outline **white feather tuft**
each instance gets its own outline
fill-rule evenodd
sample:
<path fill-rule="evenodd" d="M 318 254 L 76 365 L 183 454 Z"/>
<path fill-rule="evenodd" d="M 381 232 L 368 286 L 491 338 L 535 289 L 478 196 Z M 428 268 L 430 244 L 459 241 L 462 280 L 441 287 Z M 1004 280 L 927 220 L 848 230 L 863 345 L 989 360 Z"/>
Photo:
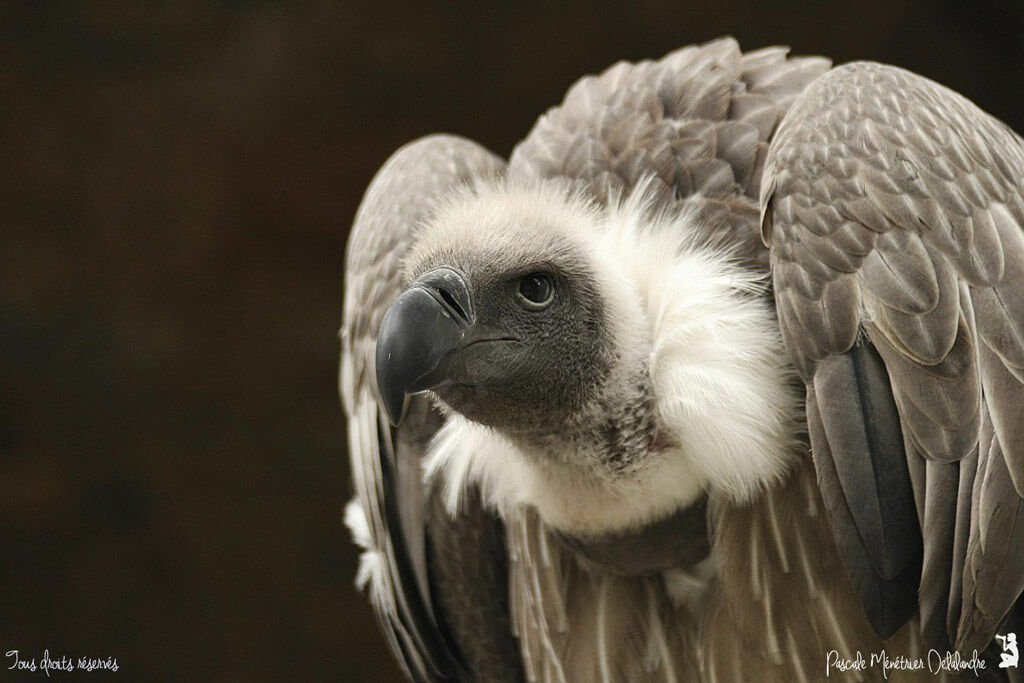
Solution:
<path fill-rule="evenodd" d="M 344 521 L 352 535 L 355 543 L 364 550 L 361 554 L 355 581 L 356 587 L 361 591 L 369 585 L 371 589 L 371 595 L 376 596 L 384 584 L 383 576 L 385 569 L 382 554 L 373 545 L 369 527 L 365 514 L 358 499 L 354 498 L 345 506 Z"/>
<path fill-rule="evenodd" d="M 712 558 L 707 558 L 687 569 L 673 569 L 662 572 L 666 593 L 676 608 L 685 608 L 695 620 L 700 616 L 708 589 L 715 572 L 715 566 Z"/>
<path fill-rule="evenodd" d="M 609 480 L 560 464 L 545 465 L 528 457 L 495 431 L 469 421 L 457 414 L 452 414 L 430 445 L 425 463 L 425 479 L 432 485 L 443 485 L 442 496 L 449 514 L 457 514 L 463 493 L 470 484 L 479 486 L 486 504 L 504 516 L 517 507 L 534 507 L 548 525 L 577 534 L 596 534 L 638 526 L 676 510 L 680 497 L 691 502 L 699 493 L 692 471 L 677 458 L 670 466 L 644 469 L 629 478 Z M 658 480 L 658 476 L 681 471 L 689 473 L 672 481 Z"/>
<path fill-rule="evenodd" d="M 678 444 L 682 456 L 698 474 L 704 486 L 742 503 L 750 500 L 765 487 L 781 479 L 794 455 L 800 402 L 792 388 L 794 375 L 786 356 L 773 309 L 764 292 L 767 283 L 758 274 L 741 267 L 726 249 L 693 242 L 700 234 L 687 211 L 675 215 L 650 209 L 643 184 L 611 214 L 603 239 L 605 252 L 616 255 L 617 266 L 632 277 L 646 315 L 651 341 L 649 366 L 655 392 L 658 418 Z M 636 307 L 633 301 L 624 301 L 622 307 Z"/>

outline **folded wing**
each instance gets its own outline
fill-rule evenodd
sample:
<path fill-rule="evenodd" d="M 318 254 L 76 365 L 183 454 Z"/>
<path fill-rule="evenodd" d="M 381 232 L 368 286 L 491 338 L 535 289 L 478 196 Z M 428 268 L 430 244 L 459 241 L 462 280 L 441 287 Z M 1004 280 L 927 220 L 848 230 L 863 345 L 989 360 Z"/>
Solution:
<path fill-rule="evenodd" d="M 807 386 L 808 423 L 820 487 L 844 561 L 875 630 L 886 638 L 920 608 L 923 632 L 930 645 L 983 650 L 1024 590 L 1024 175 L 1024 143 L 1015 133 L 956 93 L 907 71 L 871 63 L 855 63 L 828 72 L 802 94 L 780 125 L 769 151 L 761 190 L 763 239 L 769 244 L 777 309 L 786 347 Z"/>
<path fill-rule="evenodd" d="M 374 359 L 377 333 L 383 315 L 402 288 L 401 262 L 417 225 L 427 217 L 434 203 L 457 185 L 500 172 L 505 162 L 475 143 L 455 136 L 435 135 L 412 142 L 395 153 L 376 175 L 361 203 L 348 241 L 341 346 L 340 389 L 348 422 L 348 446 L 356 497 L 349 509 L 349 520 L 366 550 L 363 562 L 373 604 L 391 647 L 412 680 L 518 680 L 522 679 L 509 618 L 504 533 L 499 521 L 483 509 L 476 497 L 468 496 L 461 514 L 452 519 L 424 485 L 420 460 L 429 441 L 444 420 L 423 397 L 413 397 L 401 426 L 393 429 L 378 407 Z"/>

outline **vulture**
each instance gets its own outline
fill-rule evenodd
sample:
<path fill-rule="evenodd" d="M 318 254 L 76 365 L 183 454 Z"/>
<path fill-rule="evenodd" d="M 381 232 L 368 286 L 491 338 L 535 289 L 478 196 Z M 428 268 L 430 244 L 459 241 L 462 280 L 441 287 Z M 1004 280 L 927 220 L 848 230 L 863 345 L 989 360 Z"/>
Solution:
<path fill-rule="evenodd" d="M 576 82 L 505 159 L 464 138 L 442 133 L 418 139 L 396 151 L 373 178 L 358 209 L 347 245 L 339 379 L 355 495 L 344 516 L 363 552 L 356 581 L 368 594 L 388 643 L 407 676 L 415 681 L 680 681 L 939 680 L 943 677 L 1022 680 L 1002 646 L 1024 632 L 1024 140 L 955 91 L 888 64 L 790 56 L 782 46 L 746 52 L 727 38 L 679 49 L 656 61 L 622 62 Z"/>

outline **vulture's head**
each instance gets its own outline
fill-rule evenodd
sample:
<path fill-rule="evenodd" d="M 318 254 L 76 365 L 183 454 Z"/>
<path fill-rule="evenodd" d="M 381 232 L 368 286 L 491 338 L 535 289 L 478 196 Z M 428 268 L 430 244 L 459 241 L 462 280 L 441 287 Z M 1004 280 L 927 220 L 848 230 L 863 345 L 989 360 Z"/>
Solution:
<path fill-rule="evenodd" d="M 463 188 L 443 202 L 417 233 L 404 265 L 407 287 L 385 314 L 377 340 L 376 369 L 381 399 L 393 423 L 401 420 L 408 395 L 427 391 L 450 418 L 432 445 L 427 466 L 432 475 L 443 470 L 451 506 L 466 483 L 477 482 L 494 505 L 530 505 L 553 527 L 581 536 L 622 530 L 662 518 L 710 493 L 744 501 L 783 474 L 791 454 L 798 408 L 775 319 L 760 276 L 742 267 L 724 249 L 708 245 L 687 215 L 651 212 L 642 191 L 610 207 L 601 207 L 561 184 L 500 180 Z"/>

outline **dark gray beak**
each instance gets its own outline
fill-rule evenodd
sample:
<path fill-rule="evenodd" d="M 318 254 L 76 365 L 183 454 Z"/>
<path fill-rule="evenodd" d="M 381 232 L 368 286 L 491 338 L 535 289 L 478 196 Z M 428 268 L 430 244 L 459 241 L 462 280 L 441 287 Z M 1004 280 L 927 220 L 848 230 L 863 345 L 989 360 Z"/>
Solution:
<path fill-rule="evenodd" d="M 438 268 L 422 276 L 394 301 L 382 320 L 376 346 L 376 370 L 379 393 L 390 421 L 397 425 L 404 415 L 409 395 L 429 389 L 439 382 L 435 372 L 443 359 L 462 345 L 467 333 L 476 320 L 471 290 L 461 274 L 449 268 Z"/>

